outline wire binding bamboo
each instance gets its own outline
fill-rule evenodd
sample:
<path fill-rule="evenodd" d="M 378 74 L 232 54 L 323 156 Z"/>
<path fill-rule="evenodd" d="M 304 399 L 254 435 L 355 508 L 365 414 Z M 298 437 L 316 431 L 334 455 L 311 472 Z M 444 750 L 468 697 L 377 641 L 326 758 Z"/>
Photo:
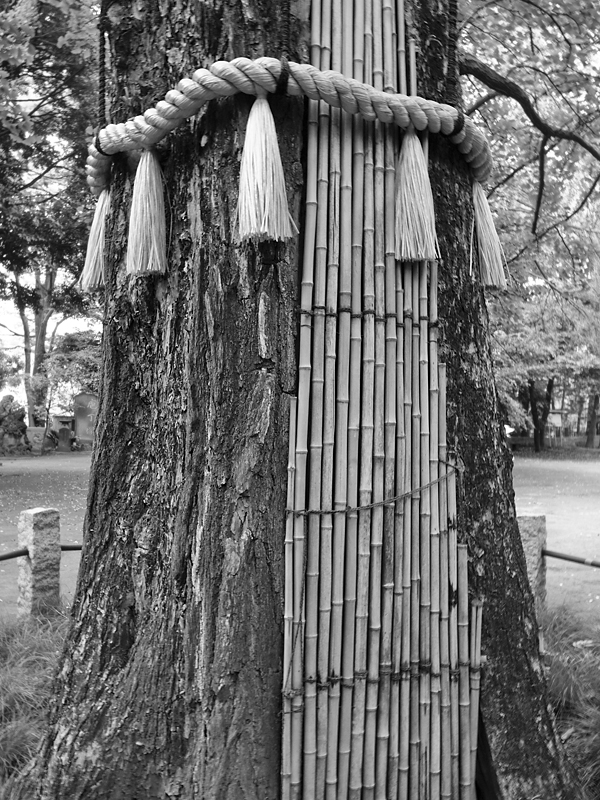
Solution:
<path fill-rule="evenodd" d="M 457 550 L 458 572 L 458 636 L 459 658 L 459 711 L 460 745 L 459 777 L 460 785 L 460 800 L 472 800 L 471 765 L 471 717 L 470 698 L 469 623 L 468 578 L 467 579 L 468 561 L 467 545 L 458 543 Z"/>
<path fill-rule="evenodd" d="M 292 704 L 292 665 L 294 606 L 294 562 L 293 558 L 294 536 L 294 498 L 297 398 L 292 397 L 290 403 L 289 444 L 288 456 L 287 509 L 285 545 L 284 621 L 283 685 L 282 744 L 282 765 L 281 770 L 282 792 L 282 800 L 291 800 L 291 770 L 292 736 L 291 726 Z"/>

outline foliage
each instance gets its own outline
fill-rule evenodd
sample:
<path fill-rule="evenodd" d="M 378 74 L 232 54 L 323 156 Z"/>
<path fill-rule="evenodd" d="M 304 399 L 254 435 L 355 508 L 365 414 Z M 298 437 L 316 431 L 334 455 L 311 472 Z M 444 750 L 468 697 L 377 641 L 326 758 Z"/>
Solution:
<path fill-rule="evenodd" d="M 0 390 L 7 386 L 12 386 L 17 384 L 20 378 L 20 374 L 23 368 L 23 364 L 21 358 L 17 355 L 13 353 L 8 353 L 4 350 L 0 350 Z"/>
<path fill-rule="evenodd" d="M 49 388 L 52 404 L 58 406 L 65 412 L 73 412 L 73 397 L 80 392 L 97 393 L 99 388 L 101 353 L 100 335 L 94 331 L 81 331 L 83 332 L 69 333 L 57 338 L 54 349 L 46 358 L 43 371 Z"/>
<path fill-rule="evenodd" d="M 46 711 L 50 700 L 53 674 L 66 632 L 67 619 L 60 614 L 48 620 L 13 621 L 8 619 L 0 619 L 0 786 L 12 773 L 17 771 L 31 758 L 44 731 Z"/>
<path fill-rule="evenodd" d="M 599 217 L 600 153 L 600 8 L 589 0 L 576 0 L 572 3 L 533 3 L 528 0 L 503 0 L 491 4 L 482 0 L 463 0 L 460 44 L 467 55 L 461 68 L 468 112 L 487 129 L 496 163 L 489 194 L 512 279 L 507 292 L 490 292 L 490 312 L 499 390 L 514 425 L 520 419 L 518 396 L 528 381 L 555 378 L 557 404 L 575 408 L 579 400 L 600 383 L 600 344 L 595 319 L 600 306 L 598 221 Z"/>
<path fill-rule="evenodd" d="M 565 608 L 547 616 L 542 625 L 547 649 L 546 660 L 549 693 L 557 718 L 559 729 L 569 757 L 574 764 L 591 800 L 600 795 L 600 637 L 598 629 L 588 629 L 571 616 Z"/>
<path fill-rule="evenodd" d="M 87 314 L 88 302 L 75 285 L 83 265 L 85 244 L 93 204 L 85 184 L 86 135 L 91 132 L 90 110 L 93 106 L 95 45 L 97 9 L 93 3 L 74 0 L 11 0 L 0 14 L 0 297 L 12 300 L 20 314 L 24 333 L 25 372 L 28 377 L 39 373 L 45 356 L 49 320 L 58 314 L 61 318 Z M 34 391 L 26 384 L 31 404 Z"/>

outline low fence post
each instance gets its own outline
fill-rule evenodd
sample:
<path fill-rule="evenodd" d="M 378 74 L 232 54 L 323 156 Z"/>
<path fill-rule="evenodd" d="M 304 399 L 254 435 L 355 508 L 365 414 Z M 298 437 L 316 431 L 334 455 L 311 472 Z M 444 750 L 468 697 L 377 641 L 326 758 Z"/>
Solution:
<path fill-rule="evenodd" d="M 537 615 L 545 609 L 546 601 L 546 564 L 544 553 L 546 546 L 547 533 L 546 528 L 546 518 L 543 514 L 538 516 L 530 515 L 518 516 L 518 525 L 525 554 L 529 581 L 534 595 Z"/>
<path fill-rule="evenodd" d="M 18 580 L 19 594 L 17 606 L 19 615 L 39 615 L 56 608 L 60 605 L 60 565 L 61 557 L 60 534 L 60 516 L 58 510 L 49 508 L 34 508 L 21 511 L 18 523 L 18 542 L 20 547 L 26 547 L 30 555 L 18 557 Z"/>

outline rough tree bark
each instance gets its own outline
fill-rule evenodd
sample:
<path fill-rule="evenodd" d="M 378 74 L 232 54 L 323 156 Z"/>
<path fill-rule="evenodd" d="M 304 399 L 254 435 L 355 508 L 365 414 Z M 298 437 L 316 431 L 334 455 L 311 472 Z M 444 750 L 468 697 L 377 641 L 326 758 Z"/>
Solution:
<path fill-rule="evenodd" d="M 279 797 L 283 548 L 289 398 L 296 384 L 298 245 L 235 246 L 232 234 L 240 151 L 250 100 L 241 96 L 211 102 L 198 118 L 172 135 L 161 150 L 170 212 L 169 273 L 128 282 L 122 272 L 131 186 L 127 158 L 117 158 L 114 172 L 102 387 L 81 568 L 69 636 L 59 670 L 49 728 L 38 758 L 11 790 L 10 800 L 181 798 L 187 800 L 274 800 Z M 442 252 L 440 312 L 443 347 L 449 371 L 450 435 L 461 467 L 459 536 L 470 545 L 472 588 L 485 602 L 485 667 L 483 708 L 506 797 L 571 798 L 545 698 L 534 611 L 514 511 L 509 455 L 498 416 L 481 286 L 468 270 L 472 219 L 468 171 L 450 144 L 431 136 L 430 154 Z M 113 115 L 120 120 L 151 105 L 183 75 L 213 59 L 287 52 L 291 59 L 306 58 L 308 2 L 280 3 L 270 0 L 227 0 L 215 6 L 190 0 L 123 0 L 111 7 Z M 438 101 L 457 102 L 456 31 L 452 2 L 412 4 L 412 23 L 420 47 L 420 92 Z M 295 218 L 301 220 L 303 102 L 282 98 L 273 103 Z"/>

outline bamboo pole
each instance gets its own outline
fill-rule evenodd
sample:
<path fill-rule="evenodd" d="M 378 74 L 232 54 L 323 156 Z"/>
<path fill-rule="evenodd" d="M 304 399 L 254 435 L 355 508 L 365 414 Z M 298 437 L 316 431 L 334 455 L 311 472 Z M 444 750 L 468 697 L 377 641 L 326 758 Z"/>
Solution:
<path fill-rule="evenodd" d="M 326 103 L 310 101 L 308 110 L 307 179 L 307 223 L 310 215 L 311 237 L 305 239 L 305 261 L 311 265 L 312 323 L 312 361 L 310 395 L 311 399 L 309 456 L 310 476 L 308 495 L 308 508 L 320 510 L 323 408 L 324 360 L 323 355 L 324 327 L 326 238 L 327 224 L 329 107 Z M 317 697 L 318 687 L 317 654 L 319 615 L 319 593 L 320 516 L 315 513 L 308 516 L 308 536 L 306 570 L 306 613 L 304 655 L 304 681 L 303 792 L 305 796 L 316 796 L 317 760 Z M 311 62 L 316 66 L 321 66 L 321 17 L 320 0 L 313 0 L 311 20 Z"/>
<path fill-rule="evenodd" d="M 374 236 L 374 185 L 373 130 L 371 124 L 364 127 L 364 186 L 363 261 L 361 421 L 359 500 L 361 507 L 372 503 L 373 467 L 375 339 Z M 354 685 L 352 724 L 352 744 L 350 766 L 350 800 L 361 800 L 363 785 L 363 766 L 366 706 L 366 687 L 368 659 L 370 546 L 371 530 L 371 510 L 359 510 L 358 562 L 357 569 L 357 603 L 356 608 Z M 370 4 L 366 2 L 364 25 L 364 70 L 365 80 L 371 73 L 372 46 L 371 13 Z"/>
<path fill-rule="evenodd" d="M 448 579 L 450 600 L 449 605 L 449 652 L 450 674 L 451 748 L 452 774 L 452 797 L 459 797 L 459 770 L 460 748 L 459 713 L 459 684 L 458 680 L 459 668 L 457 613 L 458 581 L 456 497 L 456 475 L 454 458 L 448 455 L 447 501 L 448 521 Z"/>
<path fill-rule="evenodd" d="M 403 360 L 405 453 L 404 471 L 403 532 L 403 594 L 402 617 L 401 670 L 401 694 L 399 775 L 398 800 L 408 800 L 409 792 L 411 709 L 412 680 L 411 647 L 413 622 L 412 615 L 413 596 L 412 577 L 413 564 L 412 545 L 413 540 L 411 507 L 412 473 L 412 329 L 413 322 L 412 265 L 409 261 L 402 266 L 403 304 L 403 342 L 404 356 Z"/>
<path fill-rule="evenodd" d="M 480 673 L 481 667 L 481 644 L 483 603 L 479 598 L 473 601 L 471 613 L 470 676 L 470 724 L 471 746 L 470 773 L 472 792 L 472 800 L 476 800 L 475 793 L 476 761 L 478 742 L 479 714 L 480 687 L 481 677 Z"/>
<path fill-rule="evenodd" d="M 320 121 L 320 142 L 322 153 L 323 177 L 327 179 L 327 194 L 322 203 L 319 196 L 319 213 L 322 217 L 321 243 L 325 266 L 323 305 L 324 320 L 322 337 L 323 359 L 323 428 L 319 508 L 332 509 L 333 491 L 334 423 L 335 395 L 333 385 L 335 373 L 335 317 L 330 317 L 331 271 L 330 266 L 333 228 L 337 217 L 337 200 L 339 189 L 339 164 L 335 160 L 330 143 L 339 120 L 339 111 L 329 108 L 322 110 Z M 319 551 L 319 614 L 317 660 L 317 714 L 316 797 L 320 800 L 325 797 L 327 769 L 329 678 L 329 649 L 331 606 L 331 563 L 333 522 L 330 515 L 325 514 L 321 516 Z M 322 3 L 321 24 L 321 69 L 330 69 L 332 65 L 332 7 L 330 3 Z"/>
<path fill-rule="evenodd" d="M 431 726 L 430 749 L 430 800 L 438 800 L 441 796 L 441 667 L 440 644 L 440 597 L 441 593 L 440 578 L 440 526 L 439 451 L 439 376 L 438 353 L 438 285 L 438 266 L 436 261 L 430 263 L 429 338 L 429 369 L 430 439 L 429 454 L 431 487 L 430 491 L 431 525 L 430 531 L 431 561 Z"/>
<path fill-rule="evenodd" d="M 350 387 L 348 426 L 348 505 L 353 508 L 359 505 L 360 421 L 361 410 L 362 288 L 364 161 L 363 122 L 359 115 L 353 115 L 352 216 L 351 256 L 352 262 L 351 271 Z M 342 680 L 340 718 L 340 735 L 338 765 L 338 797 L 347 798 L 350 786 L 350 765 L 352 734 L 352 704 L 354 695 L 355 629 L 357 606 L 358 542 L 358 511 L 351 511 L 347 516 L 343 634 Z M 362 82 L 364 69 L 364 3 L 360 0 L 354 6 L 354 18 L 353 77 Z"/>
<path fill-rule="evenodd" d="M 399 682 L 401 655 L 402 549 L 402 528 L 397 528 L 396 504 L 387 504 L 384 509 L 384 526 L 382 564 L 382 620 L 378 712 L 376 786 L 378 798 L 396 797 L 398 780 L 399 748 Z M 384 229 L 385 348 L 384 469 L 384 498 L 388 500 L 401 492 L 397 491 L 397 429 L 398 425 L 397 324 L 397 299 L 395 245 L 395 167 L 397 160 L 397 142 L 395 130 L 387 125 L 384 131 L 384 205 L 383 209 Z M 391 0 L 382 0 L 383 91 L 397 92 L 397 81 L 395 12 Z"/>
<path fill-rule="evenodd" d="M 294 562 L 293 558 L 294 538 L 294 496 L 297 398 L 292 397 L 290 403 L 289 446 L 288 455 L 287 510 L 285 544 L 284 624 L 283 683 L 282 750 L 282 766 L 281 770 L 282 788 L 282 800 L 290 800 L 292 773 L 291 767 L 292 749 L 292 722 L 291 724 L 293 690 L 292 686 L 294 614 Z"/>
<path fill-rule="evenodd" d="M 458 571 L 458 636 L 459 658 L 459 704 L 460 750 L 459 774 L 460 786 L 460 800 L 471 800 L 472 787 L 471 780 L 471 724 L 469 662 L 469 617 L 468 584 L 467 574 L 468 570 L 468 561 L 467 544 L 458 544 L 457 549 Z"/>
<path fill-rule="evenodd" d="M 439 474 L 440 478 L 439 491 L 440 541 L 440 668 L 441 674 L 440 699 L 441 721 L 441 799 L 448 800 L 452 797 L 452 732 L 450 684 L 449 621 L 449 547 L 448 524 L 447 480 L 446 405 L 446 364 L 439 364 L 438 369 L 439 391 L 439 417 L 438 424 L 439 446 Z"/>
<path fill-rule="evenodd" d="M 431 545 L 430 470 L 429 348 L 428 291 L 427 283 L 428 271 L 427 262 L 421 261 L 419 266 L 419 378 L 421 413 L 420 452 L 420 483 L 422 487 L 420 513 L 420 566 L 421 584 L 420 607 L 420 723 L 421 755 L 420 777 L 423 796 L 430 797 L 430 779 L 431 657 Z"/>
<path fill-rule="evenodd" d="M 342 665 L 346 527 L 346 516 L 348 480 L 349 369 L 350 365 L 352 283 L 352 120 L 349 114 L 340 111 L 340 140 L 338 144 L 340 163 L 340 225 L 338 247 L 339 265 L 336 376 L 334 506 L 337 512 L 333 521 L 332 600 L 330 637 L 328 754 L 327 759 L 327 787 L 326 798 L 333 800 L 338 792 L 341 797 L 348 792 L 348 768 L 339 773 L 338 760 L 340 728 L 339 723 L 342 685 L 341 681 Z M 332 56 L 333 66 L 347 75 L 352 73 L 352 10 L 339 0 L 333 3 L 334 45 Z"/>

